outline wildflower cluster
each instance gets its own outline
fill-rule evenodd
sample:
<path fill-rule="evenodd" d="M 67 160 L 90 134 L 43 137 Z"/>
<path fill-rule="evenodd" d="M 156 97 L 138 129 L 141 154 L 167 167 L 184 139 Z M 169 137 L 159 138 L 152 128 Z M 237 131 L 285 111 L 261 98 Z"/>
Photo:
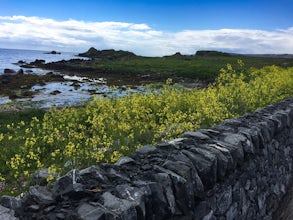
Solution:
<path fill-rule="evenodd" d="M 222 69 L 220 75 L 213 84 L 204 89 L 187 89 L 177 85 L 172 85 L 172 80 L 169 79 L 164 87 L 158 90 L 151 89 L 145 94 L 134 94 L 119 98 L 102 98 L 96 97 L 86 107 L 72 108 L 66 108 L 61 110 L 53 109 L 46 113 L 42 119 L 35 118 L 29 123 L 10 124 L 6 125 L 6 132 L 0 135 L 0 144 L 3 149 L 0 160 L 6 161 L 6 165 L 0 167 L 0 179 L 12 179 L 27 178 L 38 169 L 47 167 L 50 175 L 47 180 L 52 180 L 60 174 L 74 167 L 79 168 L 102 162 L 114 162 L 123 155 L 129 154 L 144 144 L 155 144 L 164 140 L 169 140 L 177 137 L 185 131 L 195 130 L 201 127 L 208 127 L 226 119 L 236 117 L 242 114 L 281 100 L 293 96 L 293 68 L 284 69 L 274 66 L 267 67 L 260 69 L 252 69 L 248 71 L 243 68 L 241 72 L 236 72 L 229 64 L 226 69 Z M 239 61 L 240 66 L 244 65 Z"/>

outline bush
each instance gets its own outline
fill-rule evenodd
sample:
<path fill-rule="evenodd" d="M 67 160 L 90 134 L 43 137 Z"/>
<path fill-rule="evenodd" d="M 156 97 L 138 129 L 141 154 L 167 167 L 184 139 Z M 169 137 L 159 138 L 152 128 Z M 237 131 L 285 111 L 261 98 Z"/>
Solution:
<path fill-rule="evenodd" d="M 240 60 L 240 71 L 235 71 L 230 64 L 221 71 L 215 82 L 204 89 L 187 89 L 177 85 L 171 85 L 172 81 L 168 80 L 166 85 L 160 90 L 149 89 L 147 94 L 134 94 L 119 98 L 95 98 L 86 107 L 72 108 L 66 108 L 62 110 L 52 109 L 41 118 L 33 117 L 31 121 L 0 125 L 6 128 L 0 135 L 1 152 L 0 161 L 7 161 L 0 166 L 0 181 L 5 179 L 13 183 L 21 183 L 19 189 L 14 189 L 14 192 L 21 190 L 23 186 L 28 184 L 31 175 L 40 168 L 47 167 L 52 175 L 48 177 L 48 181 L 72 168 L 81 168 L 102 162 L 115 162 L 121 155 L 128 155 L 144 144 L 153 144 L 178 137 L 185 131 L 195 130 L 201 127 L 210 127 L 228 118 L 232 118 L 284 99 L 293 95 L 293 68 L 284 69 L 276 66 L 271 66 L 260 69 L 252 69 L 248 71 L 243 68 L 243 64 Z"/>

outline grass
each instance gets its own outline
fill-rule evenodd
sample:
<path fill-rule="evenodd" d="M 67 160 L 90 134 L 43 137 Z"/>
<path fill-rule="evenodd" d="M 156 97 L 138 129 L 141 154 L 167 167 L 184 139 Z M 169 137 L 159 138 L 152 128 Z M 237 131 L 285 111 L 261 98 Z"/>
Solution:
<path fill-rule="evenodd" d="M 0 146 L 1 152 L 0 156 L 1 168 L 0 167 L 2 173 L 9 173 L 11 170 L 6 166 L 5 165 L 6 160 L 2 158 L 5 154 L 4 158 L 11 157 L 12 157 L 17 153 L 19 152 L 19 146 L 24 143 L 20 141 L 13 141 L 14 137 L 10 136 L 11 132 L 11 131 L 7 125 L 17 125 L 21 123 L 29 124 L 32 120 L 32 118 L 37 117 L 41 120 L 43 119 L 45 112 L 44 110 L 38 109 L 27 109 L 29 110 L 16 111 L 0 112 L 0 136 L 4 134 L 5 135 L 9 135 L 11 138 L 12 145 L 0 141 Z M 7 187 L 6 188 L 6 193 L 11 191 L 17 185 L 15 181 L 11 186 Z M 8 180 L 7 184 L 9 184 L 11 180 Z M 24 135 L 23 132 L 25 131 L 22 131 L 22 135 Z M 0 176 L 0 180 L 1 182 L 1 178 Z"/>
<path fill-rule="evenodd" d="M 42 119 L 45 113 L 45 111 L 40 109 L 29 109 L 27 110 L 20 111 L 14 112 L 0 112 L 0 133 L 6 133 L 7 131 L 7 127 L 4 125 L 11 124 L 17 124 L 22 121 L 23 121 L 26 123 L 30 122 L 31 121 L 33 117 L 37 117 L 41 119 Z"/>
<path fill-rule="evenodd" d="M 273 65 L 284 67 L 288 67 L 293 66 L 293 59 L 277 58 L 273 58 L 253 57 L 241 55 L 231 55 L 227 56 L 223 55 L 211 56 L 186 56 L 178 55 L 180 56 L 173 55 L 175 56 L 161 57 L 140 57 L 138 56 L 123 60 L 112 60 L 114 61 L 106 60 L 98 61 L 98 60 L 90 62 L 86 67 L 92 67 L 103 72 L 103 71 L 115 73 L 152 74 L 167 74 L 179 77 L 197 78 L 199 79 L 211 81 L 217 77 L 221 68 L 225 68 L 226 64 L 229 63 L 236 66 L 238 60 L 241 59 L 247 68 L 253 67 L 260 68 L 264 66 Z"/>
<path fill-rule="evenodd" d="M 149 57 L 137 56 L 133 54 L 129 55 L 130 52 L 125 51 L 103 50 L 92 54 L 92 60 L 80 60 L 60 61 L 60 62 L 44 64 L 38 67 L 53 70 L 63 71 L 75 74 L 82 75 L 107 78 L 109 83 L 115 85 L 120 82 L 127 82 L 132 80 L 137 83 L 149 84 L 156 79 L 160 82 L 164 81 L 169 77 L 173 77 L 175 81 L 177 76 L 191 79 L 199 79 L 208 82 L 213 82 L 220 72 L 220 69 L 225 68 L 227 63 L 229 63 L 234 66 L 237 66 L 237 61 L 241 60 L 245 63 L 245 67 L 248 69 L 252 67 L 259 68 L 266 66 L 274 65 L 285 68 L 293 66 L 293 58 L 267 57 L 257 57 L 235 54 L 230 54 L 213 51 L 199 51 L 194 55 L 181 55 L 179 52 L 171 56 L 157 57 Z M 148 77 L 141 77 L 143 76 L 150 76 Z"/>

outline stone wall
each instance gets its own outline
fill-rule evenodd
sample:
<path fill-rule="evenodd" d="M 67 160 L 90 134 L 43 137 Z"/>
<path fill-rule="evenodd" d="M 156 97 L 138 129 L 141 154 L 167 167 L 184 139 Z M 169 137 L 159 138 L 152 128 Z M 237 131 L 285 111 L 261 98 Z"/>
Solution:
<path fill-rule="evenodd" d="M 293 98 L 284 101 L 235 119 L 228 120 L 212 128 L 184 133 L 181 138 L 155 146 L 144 146 L 129 157 L 120 158 L 116 164 L 103 164 L 80 170 L 73 170 L 57 180 L 49 191 L 45 186 L 37 185 L 31 187 L 28 193 L 21 199 L 5 196 L 0 199 L 0 215 L 5 216 L 9 219 L 81 219 L 86 220 L 119 219 L 125 220 L 144 219 L 202 219 L 206 220 L 215 219 L 271 219 L 273 211 L 278 207 L 278 203 L 286 191 L 292 178 L 293 138 Z"/>

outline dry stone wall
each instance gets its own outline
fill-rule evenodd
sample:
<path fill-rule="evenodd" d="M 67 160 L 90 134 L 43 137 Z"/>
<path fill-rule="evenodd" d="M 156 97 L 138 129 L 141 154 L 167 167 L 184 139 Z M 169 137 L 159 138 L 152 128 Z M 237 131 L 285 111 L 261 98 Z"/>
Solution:
<path fill-rule="evenodd" d="M 293 139 L 293 98 L 281 102 L 242 116 L 236 119 L 231 119 L 209 129 L 203 129 L 193 132 L 185 132 L 181 138 L 154 146 L 144 146 L 129 157 L 122 157 L 114 164 L 103 164 L 80 170 L 74 169 L 56 181 L 50 190 L 44 185 L 33 185 L 27 194 L 21 199 L 5 196 L 0 199 L 0 217 L 5 215 L 5 219 L 67 219 L 100 220 L 170 219 L 198 219 L 211 220 L 218 219 L 222 220 L 243 219 L 272 219 L 272 215 L 286 191 L 292 179 Z"/>

